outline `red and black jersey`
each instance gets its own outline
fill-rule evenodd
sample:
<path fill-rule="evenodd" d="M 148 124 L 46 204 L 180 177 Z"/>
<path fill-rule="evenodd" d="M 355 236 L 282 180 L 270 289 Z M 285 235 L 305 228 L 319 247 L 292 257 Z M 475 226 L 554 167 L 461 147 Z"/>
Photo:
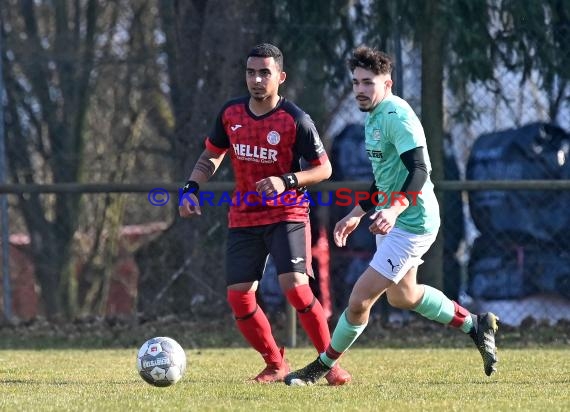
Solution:
<path fill-rule="evenodd" d="M 301 158 L 312 165 L 324 164 L 328 158 L 316 128 L 311 118 L 295 104 L 283 98 L 271 112 L 258 117 L 249 110 L 249 96 L 229 101 L 224 105 L 217 118 L 213 130 L 205 141 L 208 150 L 220 154 L 229 150 L 236 182 L 228 217 L 230 227 L 241 227 L 263 225 L 283 221 L 291 221 L 304 222 L 308 220 L 308 204 L 301 191 L 293 190 L 280 195 L 275 200 L 267 199 L 256 193 L 256 182 L 270 176 L 277 176 L 301 170 Z"/>

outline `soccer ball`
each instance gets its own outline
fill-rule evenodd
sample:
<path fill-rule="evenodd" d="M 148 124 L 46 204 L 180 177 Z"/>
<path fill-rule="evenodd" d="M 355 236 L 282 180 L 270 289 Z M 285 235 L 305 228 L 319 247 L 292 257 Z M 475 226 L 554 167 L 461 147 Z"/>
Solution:
<path fill-rule="evenodd" d="M 174 339 L 167 337 L 156 337 L 146 341 L 141 347 L 138 352 L 136 365 L 139 373 L 143 380 L 154 386 L 160 387 L 164 387 L 172 385 L 178 382 L 186 371 L 186 356 L 184 350 Z"/>

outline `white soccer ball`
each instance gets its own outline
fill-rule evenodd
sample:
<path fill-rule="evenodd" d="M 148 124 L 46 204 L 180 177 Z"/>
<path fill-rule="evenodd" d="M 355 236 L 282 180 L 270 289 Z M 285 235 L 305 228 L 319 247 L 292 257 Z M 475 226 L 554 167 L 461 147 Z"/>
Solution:
<path fill-rule="evenodd" d="M 154 386 L 161 387 L 169 386 L 178 382 L 184 374 L 186 369 L 186 356 L 184 350 L 174 339 L 167 337 L 156 337 L 146 341 L 141 347 L 138 352 L 136 365 L 139 373 L 143 380 Z"/>

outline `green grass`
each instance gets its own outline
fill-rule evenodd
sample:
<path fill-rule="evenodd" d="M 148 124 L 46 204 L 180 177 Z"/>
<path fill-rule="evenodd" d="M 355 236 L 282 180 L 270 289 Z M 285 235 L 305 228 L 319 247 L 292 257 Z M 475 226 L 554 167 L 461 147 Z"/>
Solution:
<path fill-rule="evenodd" d="M 74 410 L 97 411 L 350 411 L 511 411 L 516 410 L 539 411 L 570 411 L 570 367 L 568 350 L 532 348 L 501 350 L 498 374 L 490 378 L 484 376 L 479 354 L 473 349 L 353 349 L 344 358 L 343 365 L 353 373 L 354 381 L 345 387 L 328 387 L 324 383 L 311 387 L 288 387 L 283 384 L 259 385 L 244 382 L 246 378 L 255 375 L 262 367 L 261 359 L 253 350 L 244 348 L 187 350 L 188 370 L 180 383 L 168 388 L 153 388 L 140 379 L 135 369 L 136 348 L 129 349 L 57 350 L 0 350 L 0 411 L 63 411 Z M 307 348 L 287 350 L 287 356 L 293 367 L 300 367 L 314 359 L 314 351 Z"/>

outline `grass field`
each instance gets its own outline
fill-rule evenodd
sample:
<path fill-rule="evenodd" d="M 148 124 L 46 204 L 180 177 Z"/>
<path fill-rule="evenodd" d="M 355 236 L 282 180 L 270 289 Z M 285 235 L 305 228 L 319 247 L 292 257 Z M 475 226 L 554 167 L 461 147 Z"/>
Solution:
<path fill-rule="evenodd" d="M 570 366 L 568 349 L 530 348 L 501 350 L 499 372 L 489 379 L 484 375 L 480 358 L 475 349 L 351 349 L 342 364 L 354 374 L 353 383 L 343 387 L 328 387 L 324 383 L 310 387 L 288 387 L 283 384 L 258 385 L 245 382 L 246 378 L 255 375 L 262 367 L 260 358 L 253 350 L 244 348 L 187 350 L 188 370 L 180 383 L 168 388 L 154 388 L 142 381 L 134 368 L 137 348 L 78 350 L 73 349 L 19 350 L 0 350 L 0 411 L 63 411 L 74 410 L 97 411 L 389 411 L 570 411 Z M 314 359 L 314 351 L 305 348 L 287 350 L 287 357 L 294 368 Z"/>

